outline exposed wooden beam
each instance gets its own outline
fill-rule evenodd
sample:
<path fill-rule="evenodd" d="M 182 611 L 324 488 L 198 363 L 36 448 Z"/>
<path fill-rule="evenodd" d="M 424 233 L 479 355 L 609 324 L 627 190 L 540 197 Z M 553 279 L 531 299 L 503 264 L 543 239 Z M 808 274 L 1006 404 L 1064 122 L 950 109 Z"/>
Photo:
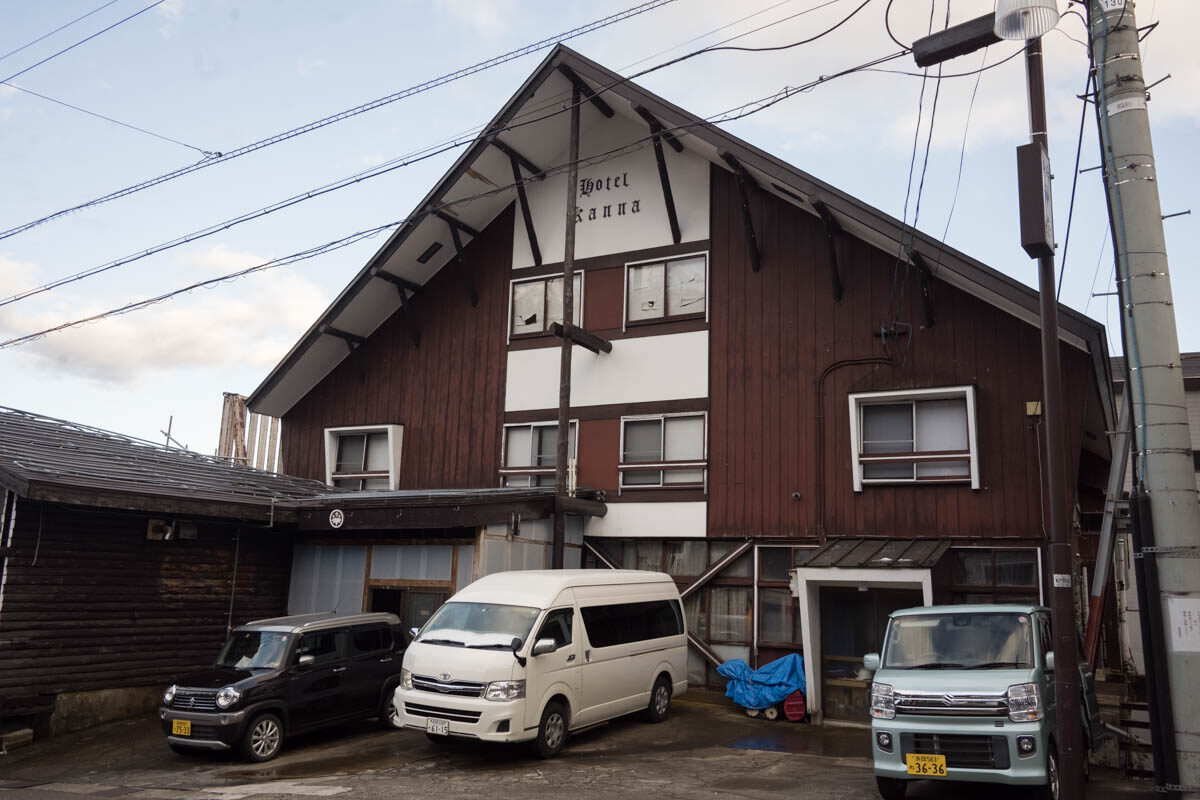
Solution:
<path fill-rule="evenodd" d="M 680 598 L 684 599 L 702 587 L 710 580 L 720 573 L 726 567 L 753 547 L 753 540 L 746 540 L 721 558 L 680 592 Z"/>
<path fill-rule="evenodd" d="M 566 338 L 592 352 L 598 354 L 602 352 L 609 353 L 613 349 L 610 341 L 573 325 L 565 326 L 561 323 L 556 322 L 551 325 L 551 334 L 560 338 Z"/>
<path fill-rule="evenodd" d="M 607 512 L 607 505 L 601 501 L 566 497 L 556 495 L 555 500 L 556 511 L 566 514 L 575 514 L 583 516 L 604 517 Z"/>
<path fill-rule="evenodd" d="M 525 181 L 521 175 L 521 163 L 515 155 L 510 155 L 510 162 L 513 174 L 513 178 L 517 189 L 518 199 L 531 252 L 535 265 L 540 266 L 542 262 L 542 258 L 531 213 L 530 207 L 525 189 Z"/>
<path fill-rule="evenodd" d="M 647 111 L 639 105 L 635 105 L 634 109 L 642 116 L 650 128 L 652 135 L 652 143 L 654 151 L 670 229 L 674 243 L 679 244 L 681 240 L 681 232 L 668 171 L 662 146 L 663 139 L 670 134 L 665 134 L 662 125 Z M 682 151 L 682 145 L 672 136 L 670 141 L 677 151 Z"/>
<path fill-rule="evenodd" d="M 468 282 L 468 296 L 470 304 L 473 308 L 478 306 L 479 300 L 478 294 L 473 277 L 466 263 L 460 232 L 458 227 L 451 224 L 449 228 L 456 253 L 456 259 L 459 266 L 467 273 L 466 277 Z"/>
<path fill-rule="evenodd" d="M 757 183 L 736 158 L 733 154 L 721 148 L 717 153 L 726 163 L 737 177 L 744 225 L 747 238 L 752 270 L 757 273 L 761 266 L 761 258 L 749 203 L 750 189 L 759 187 Z"/>
<path fill-rule="evenodd" d="M 665 128 L 659 120 L 640 104 L 635 104 L 632 109 L 641 116 L 650 128 L 652 134 L 664 140 L 679 154 L 684 150 L 683 146 L 676 136 Z"/>
<path fill-rule="evenodd" d="M 440 209 L 433 211 L 433 214 L 444 221 L 453 228 L 455 228 L 470 235 L 474 238 L 478 238 L 481 233 L 477 230 L 450 214 L 443 210 Z"/>
<path fill-rule="evenodd" d="M 545 170 L 541 169 L 529 159 L 514 148 L 504 142 L 494 135 L 489 141 L 495 147 L 511 159 L 515 159 L 527 172 L 531 173 L 531 180 L 539 180 L 544 176 Z"/>
<path fill-rule="evenodd" d="M 416 324 L 411 313 L 409 299 L 402 287 L 399 294 L 400 298 L 400 311 L 414 348 L 419 348 L 421 341 L 421 337 L 419 329 Z"/>
<path fill-rule="evenodd" d="M 932 328 L 935 323 L 933 292 L 934 274 L 928 262 L 921 253 L 915 250 L 910 250 L 909 256 L 914 265 L 918 267 L 925 328 Z"/>
<path fill-rule="evenodd" d="M 330 325 L 322 325 L 318 331 L 323 334 L 340 338 L 347 342 L 350 352 L 353 352 L 368 340 L 364 337 L 341 330 Z"/>
<path fill-rule="evenodd" d="M 415 294 L 419 292 L 422 287 L 418 283 L 406 279 L 389 272 L 379 269 L 373 272 L 372 276 L 386 281 L 395 285 L 402 294 L 406 290 Z"/>
<path fill-rule="evenodd" d="M 833 298 L 835 302 L 840 302 L 843 296 L 843 287 L 840 277 L 839 263 L 836 240 L 836 236 L 842 229 L 840 225 L 830 209 L 819 198 L 813 198 L 811 203 L 824 223 L 824 228 L 828 249 L 831 280 Z"/>
<path fill-rule="evenodd" d="M 614 115 L 614 110 L 571 69 L 567 65 L 560 64 L 557 68 L 572 84 L 577 91 L 582 95 L 583 99 L 590 101 L 596 109 L 606 117 L 611 119 Z"/>

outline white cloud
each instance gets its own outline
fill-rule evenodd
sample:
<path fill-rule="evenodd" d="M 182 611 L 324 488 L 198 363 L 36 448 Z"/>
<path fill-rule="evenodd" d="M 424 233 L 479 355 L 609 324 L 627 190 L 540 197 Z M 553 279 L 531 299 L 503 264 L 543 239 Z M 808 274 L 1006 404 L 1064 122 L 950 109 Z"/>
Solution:
<path fill-rule="evenodd" d="M 438 0 L 437 5 L 446 14 L 457 21 L 486 32 L 496 32 L 508 28 L 507 21 L 513 17 L 516 11 L 514 3 L 510 0 L 490 0 L 483 2 L 476 0 Z"/>
<path fill-rule="evenodd" d="M 322 71 L 326 64 L 325 59 L 318 57 L 311 58 L 299 58 L 296 63 L 296 74 L 302 78 L 308 78 L 313 76 Z"/>
<path fill-rule="evenodd" d="M 154 8 L 155 12 L 163 22 L 158 29 L 160 36 L 165 39 L 170 39 L 175 35 L 179 28 L 184 8 L 184 0 L 166 0 Z"/>

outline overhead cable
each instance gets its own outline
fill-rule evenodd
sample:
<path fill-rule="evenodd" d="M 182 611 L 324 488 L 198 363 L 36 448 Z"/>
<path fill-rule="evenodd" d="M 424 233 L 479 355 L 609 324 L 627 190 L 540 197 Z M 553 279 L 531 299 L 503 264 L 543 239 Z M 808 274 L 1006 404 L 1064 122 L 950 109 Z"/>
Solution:
<path fill-rule="evenodd" d="M 515 182 L 426 209 L 403 219 L 359 231 L 344 237 L 228 274 L 198 282 L 155 296 L 29 334 L 0 341 L 1 350 L 38 340 L 49 334 L 149 307 L 180 295 L 259 272 L 309 259 L 350 245 L 445 209 L 512 190 L 517 186 Z M 903 56 L 906 52 L 897 52 L 830 74 L 821 76 L 799 86 L 787 86 L 775 93 L 748 102 L 702 120 L 668 128 L 666 132 L 679 134 L 698 126 L 730 122 L 753 115 L 800 93 L 804 93 L 833 80 Z M 590 165 L 601 163 L 638 148 L 647 146 L 659 133 L 651 134 L 600 154 L 578 159 L 578 163 Z M 547 169 L 544 174 L 548 176 L 559 174 L 570 167 L 571 163 L 563 163 Z"/>
<path fill-rule="evenodd" d="M 23 45 L 0 56 L 1 61 L 31 46 L 40 42 L 58 32 L 116 3 L 119 0 L 109 0 L 106 3 L 74 19 Z"/>
<path fill-rule="evenodd" d="M 380 98 L 225 152 L 218 152 L 199 161 L 93 199 L 50 214 L 1 232 L 0 239 L 5 239 L 70 213 L 115 200 L 214 165 L 228 161 L 412 96 L 508 62 L 513 60 L 668 4 L 676 0 L 650 0 L 637 6 L 542 40 L 426 81 Z"/>

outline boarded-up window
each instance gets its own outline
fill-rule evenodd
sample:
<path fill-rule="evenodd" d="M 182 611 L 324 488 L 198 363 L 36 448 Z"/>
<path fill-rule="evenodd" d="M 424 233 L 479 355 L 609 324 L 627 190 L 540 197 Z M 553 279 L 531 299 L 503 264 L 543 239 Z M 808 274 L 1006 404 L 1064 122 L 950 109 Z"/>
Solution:
<path fill-rule="evenodd" d="M 563 277 L 544 277 L 528 280 L 512 282 L 510 334 L 516 336 L 546 333 L 553 322 L 561 322 L 563 317 Z M 582 303 L 583 273 L 576 273 L 574 277 L 573 304 L 573 317 L 575 324 L 582 325 Z"/>
<path fill-rule="evenodd" d="M 627 269 L 626 298 L 626 321 L 634 323 L 681 317 L 702 316 L 706 313 L 707 256 L 701 255 L 655 263 L 630 265 Z"/>

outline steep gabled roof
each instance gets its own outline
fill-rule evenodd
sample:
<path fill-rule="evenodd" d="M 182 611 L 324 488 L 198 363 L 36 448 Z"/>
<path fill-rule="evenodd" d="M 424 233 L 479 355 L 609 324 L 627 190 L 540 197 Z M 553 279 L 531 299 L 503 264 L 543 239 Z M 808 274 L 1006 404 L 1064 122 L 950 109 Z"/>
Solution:
<path fill-rule="evenodd" d="M 362 269 L 249 398 L 248 405 L 257 412 L 281 417 L 349 354 L 345 339 L 325 333 L 329 329 L 367 338 L 401 306 L 393 277 L 421 286 L 455 257 L 445 220 L 430 212 L 441 211 L 480 231 L 517 197 L 515 188 L 486 177 L 511 175 L 508 157 L 490 142 L 496 136 L 543 169 L 555 166 L 567 142 L 569 115 L 549 113 L 571 97 L 571 84 L 558 68 L 565 66 L 598 93 L 618 115 L 644 126 L 634 106 L 641 106 L 677 135 L 687 151 L 729 170 L 720 153 L 731 153 L 766 191 L 818 217 L 814 202 L 823 203 L 843 230 L 893 255 L 903 243 L 921 253 L 938 256 L 937 278 L 1037 327 L 1040 319 L 1037 291 L 918 231 L 913 233 L 900 221 L 848 195 L 653 94 L 561 44 L 554 49 L 410 215 L 409 221 L 398 229 Z M 1102 325 L 1064 306 L 1058 307 L 1061 340 L 1090 354 L 1108 429 L 1116 420 L 1111 405 L 1111 372 Z M 580 112 L 583 130 L 601 120 L 590 102 Z M 436 241 L 443 246 L 424 265 L 417 260 Z"/>

